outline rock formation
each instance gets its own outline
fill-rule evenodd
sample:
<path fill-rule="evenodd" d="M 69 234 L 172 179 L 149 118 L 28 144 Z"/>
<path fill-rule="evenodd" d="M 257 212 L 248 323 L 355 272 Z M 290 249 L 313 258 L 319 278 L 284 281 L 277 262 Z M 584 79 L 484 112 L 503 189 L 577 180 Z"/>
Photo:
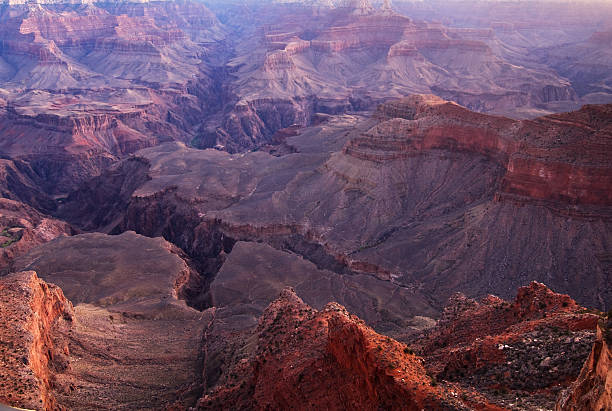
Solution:
<path fill-rule="evenodd" d="M 585 101 L 595 103 L 610 102 L 612 95 L 611 91 L 612 83 L 612 78 L 610 74 L 612 69 L 612 51 L 609 46 L 612 39 L 612 29 L 593 33 L 588 39 L 563 45 L 559 47 L 551 47 L 539 49 L 536 52 L 541 61 L 553 67 L 562 75 L 570 79 L 576 90 Z"/>
<path fill-rule="evenodd" d="M 0 154 L 28 162 L 37 173 L 45 176 L 45 190 L 53 195 L 64 194 L 133 151 L 173 140 L 201 147 L 214 147 L 235 153 L 270 143 L 278 130 L 296 125 L 311 125 L 317 113 L 335 114 L 373 108 L 376 103 L 414 93 L 433 93 L 482 112 L 504 113 L 519 117 L 562 111 L 579 104 L 573 81 L 582 88 L 583 78 L 564 72 L 573 82 L 569 82 L 548 66 L 558 66 L 552 56 L 536 63 L 526 47 L 505 44 L 491 28 L 453 28 L 439 23 L 414 20 L 392 10 L 389 1 L 377 9 L 367 1 L 317 2 L 264 2 L 211 5 L 224 24 L 209 9 L 196 2 L 49 2 L 9 2 L 0 16 L 0 120 Z M 599 84 L 586 101 L 605 102 L 605 78 L 593 72 L 589 84 Z"/>
<path fill-rule="evenodd" d="M 75 234 L 74 231 L 70 225 L 62 221 L 51 218 L 40 213 L 31 207 L 19 202 L 3 198 L 0 199 L 0 272 L 6 273 L 13 259 L 28 252 L 32 248 L 49 241 L 57 237 Z"/>
<path fill-rule="evenodd" d="M 266 309 L 253 335 L 248 337 L 252 344 L 244 349 L 241 356 L 234 359 L 217 387 L 207 392 L 198 403 L 198 409 L 217 409 L 225 407 L 245 409 L 281 408 L 294 407 L 298 409 L 405 409 L 409 410 L 432 409 L 459 409 L 468 405 L 482 409 L 497 409 L 479 398 L 459 397 L 459 387 L 437 386 L 427 374 L 418 357 L 408 352 L 404 345 L 374 332 L 356 317 L 348 313 L 344 307 L 334 303 L 327 304 L 321 312 L 314 310 L 302 302 L 292 290 L 284 290 L 279 298 Z"/>
<path fill-rule="evenodd" d="M 569 296 L 555 293 L 542 284 L 533 282 L 528 286 L 520 288 L 514 302 L 508 302 L 491 295 L 479 302 L 460 295 L 452 297 L 437 325 L 414 340 L 414 349 L 424 354 L 427 369 L 439 379 L 462 382 L 485 392 L 499 404 L 508 407 L 533 407 L 536 402 L 541 406 L 552 407 L 559 391 L 578 376 L 582 363 L 587 356 L 594 338 L 594 332 L 599 316 L 577 305 Z"/>
<path fill-rule="evenodd" d="M 0 279 L 0 289 L 3 293 L 0 308 L 1 333 L 2 348 L 0 352 L 0 402 L 30 409 L 57 409 L 58 404 L 52 389 L 54 368 L 60 370 L 64 367 L 69 348 L 65 340 L 56 340 L 54 335 L 56 329 L 72 322 L 74 313 L 72 305 L 67 301 L 59 287 L 47 284 L 39 279 L 33 271 L 10 274 Z"/>
<path fill-rule="evenodd" d="M 612 343 L 612 322 L 609 313 L 606 321 L 602 320 L 598 325 L 597 330 L 597 339 L 588 358 L 583 367 L 578 378 L 567 391 L 563 392 L 558 401 L 555 408 L 557 411 L 598 410 L 604 410 L 612 408 L 612 353 L 610 347 Z"/>
<path fill-rule="evenodd" d="M 481 302 L 456 297 L 436 327 L 417 340 L 424 349 L 424 357 L 414 354 L 409 346 L 377 333 L 338 303 L 327 303 L 319 312 L 306 304 L 290 289 L 286 289 L 264 310 L 259 320 L 246 326 L 235 306 L 211 307 L 199 313 L 175 298 L 190 298 L 179 290 L 188 282 L 187 263 L 164 242 L 127 233 L 120 236 L 82 235 L 53 241 L 21 260 L 38 269 L 46 279 L 61 283 L 76 303 L 70 303 L 58 286 L 47 284 L 32 271 L 21 272 L 0 278 L 3 346 L 0 355 L 0 400 L 6 404 L 34 409 L 165 407 L 209 409 L 232 408 L 247 409 L 297 407 L 301 409 L 339 408 L 372 409 L 463 409 L 500 410 L 520 405 L 491 389 L 491 376 L 502 369 L 511 369 L 515 357 L 525 365 L 536 357 L 538 363 L 524 382 L 507 372 L 498 374 L 506 380 L 547 388 L 547 380 L 562 383 L 576 378 L 570 371 L 583 362 L 593 337 L 592 329 L 598 315 L 585 312 L 569 297 L 554 293 L 538 282 L 521 289 L 512 305 L 492 296 Z M 522 406 L 548 406 L 550 398 L 528 387 L 521 392 Z M 574 387 L 585 386 L 585 371 Z M 572 356 L 549 354 L 563 349 Z M 543 350 L 551 356 L 541 359 Z M 148 267 L 144 260 L 157 263 Z"/>
<path fill-rule="evenodd" d="M 612 105 L 586 106 L 578 111 L 561 115 L 553 115 L 532 120 L 517 121 L 470 112 L 464 108 L 432 96 L 419 96 L 380 106 L 376 115 L 384 121 L 357 139 L 352 140 L 345 150 L 347 154 L 368 160 L 381 161 L 415 155 L 419 151 L 435 149 L 449 149 L 475 152 L 499 161 L 507 170 L 502 182 L 501 192 L 538 200 L 552 200 L 577 204 L 611 205 L 612 201 L 610 190 L 612 186 L 612 173 L 608 159 L 611 154 L 612 147 L 609 143 L 612 139 Z"/>
<path fill-rule="evenodd" d="M 571 292 L 581 304 L 604 308 L 611 298 L 606 278 L 610 259 L 606 241 L 610 234 L 609 165 L 609 106 L 590 106 L 573 113 L 523 121 L 480 114 L 432 97 L 415 97 L 381 106 L 374 117 L 340 116 L 284 140 L 293 149 L 289 155 L 272 156 L 262 151 L 232 155 L 215 150 L 194 150 L 177 143 L 139 151 L 138 172 L 123 174 L 119 169 L 134 170 L 127 162 L 96 180 L 95 186 L 102 186 L 121 197 L 91 196 L 89 187 L 73 194 L 63 208 L 83 211 L 60 213 L 91 229 L 102 228 L 118 233 L 129 229 L 150 236 L 164 236 L 199 261 L 206 261 L 204 270 L 215 276 L 235 241 L 263 241 L 275 248 L 301 255 L 321 269 L 342 274 L 365 274 L 403 287 L 415 296 L 412 301 L 428 301 L 433 310 L 441 310 L 447 298 L 459 289 L 473 297 L 494 293 L 508 299 L 510 291 L 531 280 L 546 281 L 561 292 Z M 430 310 L 416 303 L 413 314 Z"/>

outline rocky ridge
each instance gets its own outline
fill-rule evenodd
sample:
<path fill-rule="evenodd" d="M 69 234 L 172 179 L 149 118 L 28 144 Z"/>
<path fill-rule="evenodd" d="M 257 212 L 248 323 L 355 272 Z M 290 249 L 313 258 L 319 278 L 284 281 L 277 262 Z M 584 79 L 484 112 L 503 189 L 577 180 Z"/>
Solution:
<path fill-rule="evenodd" d="M 533 282 L 528 286 L 520 288 L 514 301 L 508 302 L 490 295 L 479 302 L 457 294 L 449 302 L 436 326 L 414 341 L 415 350 L 424 354 L 427 369 L 438 378 L 469 385 L 485 392 L 499 404 L 514 409 L 530 409 L 537 403 L 552 408 L 560 391 L 577 378 L 583 363 L 593 345 L 599 315 L 584 309 L 568 296 L 555 293 L 542 284 Z"/>
<path fill-rule="evenodd" d="M 292 290 L 285 290 L 265 311 L 253 335 L 247 338 L 253 342 L 242 358 L 236 358 L 229 371 L 216 388 L 206 393 L 198 403 L 198 409 L 217 409 L 231 403 L 233 407 L 250 409 L 296 407 L 303 409 L 335 408 L 376 409 L 380 407 L 388 409 L 464 409 L 468 408 L 497 409 L 476 396 L 464 401 L 457 397 L 460 389 L 450 386 L 441 387 L 433 384 L 421 364 L 420 359 L 407 351 L 404 345 L 375 333 L 356 317 L 351 315 L 341 305 L 330 303 L 321 311 L 314 310 L 302 302 Z"/>
<path fill-rule="evenodd" d="M 125 409 L 146 404 L 168 407 L 210 409 L 228 406 L 244 408 L 279 407 L 300 404 L 302 410 L 326 407 L 377 409 L 381 404 L 388 409 L 460 409 L 501 410 L 548 406 L 551 397 L 532 387 L 510 387 L 512 395 L 504 395 L 500 381 L 491 391 L 491 377 L 504 361 L 497 358 L 519 356 L 524 363 L 535 355 L 540 362 L 543 350 L 566 348 L 562 338 L 571 340 L 572 357 L 563 356 L 563 371 L 554 358 L 545 357 L 527 381 L 540 386 L 550 379 L 563 384 L 577 378 L 573 373 L 556 375 L 579 366 L 587 356 L 597 315 L 584 312 L 570 297 L 557 294 L 537 282 L 521 289 L 512 305 L 492 296 L 480 303 L 460 297 L 455 298 L 436 327 L 416 339 L 424 349 L 425 356 L 414 355 L 411 347 L 373 331 L 366 323 L 335 302 L 326 304 L 319 312 L 306 304 L 290 289 L 286 289 L 263 312 L 259 321 L 246 328 L 234 328 L 241 320 L 223 315 L 224 307 L 211 307 L 200 314 L 173 300 L 181 294 L 162 296 L 142 285 L 136 294 L 128 277 L 109 277 L 103 262 L 109 258 L 96 252 L 107 248 L 103 242 L 119 244 L 126 239 L 126 233 L 118 238 L 86 235 L 55 241 L 70 242 L 82 257 L 66 251 L 56 258 L 67 247 L 54 248 L 54 242 L 30 257 L 46 278 L 57 280 L 80 301 L 73 306 L 64 296 L 59 287 L 42 282 L 32 270 L 0 278 L 3 298 L 0 304 L 5 320 L 0 378 L 7 380 L 1 387 L 0 398 L 8 404 L 36 409 L 70 408 L 93 409 L 100 406 L 100 397 L 114 408 Z M 74 290 L 83 287 L 72 282 L 106 274 L 104 283 L 128 294 L 129 305 L 124 298 L 98 299 L 105 289 L 88 287 L 83 300 Z M 231 349 L 231 356 L 219 357 L 217 338 L 222 338 Z M 73 258 L 70 267 L 88 271 L 64 271 L 56 263 L 68 257 Z M 484 373 L 459 363 L 468 355 L 474 355 L 467 363 L 488 370 Z M 199 369 L 210 370 L 213 365 L 219 374 L 214 378 L 208 373 L 198 375 Z M 523 403 L 511 402 L 515 392 L 521 392 Z M 133 277 L 146 278 L 151 270 L 145 268 Z M 444 337 L 462 330 L 456 342 Z M 162 242 L 140 238 L 155 248 Z M 113 263 L 130 271 L 123 261 Z M 534 344 L 520 344 L 531 337 Z M 110 253 L 120 258 L 117 247 Z M 461 366 L 465 374 L 453 373 Z M 220 325 L 226 334 L 216 334 Z M 584 385 L 584 376 L 575 386 Z M 556 335 L 560 329 L 563 333 L 561 340 Z M 513 380 L 508 373 L 505 382 Z"/>
<path fill-rule="evenodd" d="M 58 403 L 52 391 L 53 380 L 52 370 L 57 369 L 61 370 L 65 363 L 69 350 L 65 340 L 55 340 L 54 334 L 58 327 L 72 322 L 74 313 L 72 305 L 64 296 L 60 287 L 47 284 L 39 279 L 34 271 L 11 274 L 0 279 L 0 288 L 2 292 L 2 302 L 0 308 L 2 327 L 2 344 L 0 365 L 2 372 L 0 376 L 0 401 L 19 407 L 31 409 L 57 409 Z"/>

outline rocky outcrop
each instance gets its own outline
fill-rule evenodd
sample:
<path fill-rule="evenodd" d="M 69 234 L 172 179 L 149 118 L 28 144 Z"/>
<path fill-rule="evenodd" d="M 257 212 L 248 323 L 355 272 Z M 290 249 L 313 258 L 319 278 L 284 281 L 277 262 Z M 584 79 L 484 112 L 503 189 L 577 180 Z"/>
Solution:
<path fill-rule="evenodd" d="M 555 408 L 558 411 L 565 411 L 592 410 L 594 411 L 605 410 L 612 408 L 612 353 L 611 349 L 612 339 L 612 321 L 609 314 L 607 320 L 600 321 L 597 328 L 597 339 L 594 344 L 590 354 L 583 367 L 578 378 L 569 389 L 561 394 Z"/>
<path fill-rule="evenodd" d="M 0 279 L 0 288 L 3 297 L 0 303 L 1 338 L 2 344 L 0 355 L 0 402 L 23 408 L 49 410 L 58 408 L 58 404 L 52 391 L 55 371 L 61 371 L 66 365 L 66 357 L 70 351 L 65 341 L 55 339 L 54 331 L 62 325 L 70 326 L 74 313 L 72 305 L 64 296 L 60 288 L 46 283 L 38 278 L 35 272 L 29 271 L 9 275 Z"/>
<path fill-rule="evenodd" d="M 525 407 L 533 400 L 551 407 L 560 389 L 576 379 L 594 338 L 594 332 L 599 316 L 577 305 L 569 296 L 555 293 L 542 284 L 533 282 L 528 286 L 520 288 L 514 302 L 507 302 L 491 295 L 478 302 L 458 294 L 451 299 L 436 327 L 428 330 L 424 336 L 415 338 L 415 345 L 426 358 L 426 366 L 433 374 L 442 379 L 466 383 L 488 392 L 501 405 L 507 405 L 519 392 Z"/>
<path fill-rule="evenodd" d="M 266 310 L 251 338 L 252 345 L 230 364 L 229 371 L 215 389 L 206 392 L 198 404 L 198 409 L 216 409 L 223 407 L 250 409 L 297 407 L 301 409 L 339 408 L 366 409 L 456 409 L 465 401 L 449 388 L 435 385 L 425 371 L 418 357 L 408 352 L 404 345 L 374 332 L 338 304 L 330 303 L 321 311 L 314 310 L 302 302 L 292 290 L 285 290 Z M 495 409 L 484 402 L 475 400 L 480 409 Z"/>
<path fill-rule="evenodd" d="M 255 322 L 269 303 L 275 299 L 284 287 L 293 287 L 300 294 L 305 302 L 316 309 L 322 309 L 327 303 L 338 302 L 360 318 L 376 331 L 397 339 L 405 339 L 407 335 L 416 333 L 433 320 L 427 317 L 436 315 L 436 311 L 428 309 L 428 303 L 413 291 L 367 274 L 357 273 L 350 275 L 344 275 L 322 268 L 294 253 L 276 249 L 267 244 L 239 241 L 234 246 L 210 285 L 210 304 L 218 309 L 231 310 L 232 316 L 224 321 L 238 323 L 242 320 L 248 319 Z M 419 312 L 422 321 L 413 321 L 407 313 Z M 390 299 L 380 297 L 393 295 Z"/>
<path fill-rule="evenodd" d="M 0 197 L 0 273 L 6 273 L 9 269 L 11 263 L 15 258 L 24 254 L 33 248 L 39 245 L 61 236 L 68 236 L 74 234 L 75 230 L 68 224 L 64 222 L 42 214 L 26 204 Z"/>

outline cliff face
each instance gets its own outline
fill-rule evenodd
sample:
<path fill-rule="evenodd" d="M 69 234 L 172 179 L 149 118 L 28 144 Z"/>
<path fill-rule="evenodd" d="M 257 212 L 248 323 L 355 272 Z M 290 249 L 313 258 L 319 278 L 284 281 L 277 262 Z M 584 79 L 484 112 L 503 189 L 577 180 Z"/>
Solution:
<path fill-rule="evenodd" d="M 584 204 L 607 206 L 611 204 L 612 173 L 608 159 L 612 151 L 612 109 L 611 105 L 595 106 L 586 106 L 579 111 L 539 118 L 532 121 L 515 121 L 505 118 L 479 114 L 432 96 L 409 98 L 401 101 L 380 106 L 376 115 L 384 121 L 348 144 L 344 152 L 361 159 L 381 161 L 410 157 L 426 150 L 439 149 L 474 152 L 492 158 L 507 169 L 501 185 L 501 197 L 508 193 L 512 198 L 556 201 L 579 205 Z"/>
<path fill-rule="evenodd" d="M 59 287 L 47 284 L 38 278 L 35 272 L 29 271 L 9 275 L 0 279 L 0 287 L 3 297 L 0 307 L 0 316 L 3 347 L 0 357 L 0 366 L 2 370 L 0 392 L 0 401 L 19 407 L 33 409 L 57 409 L 58 405 L 52 391 L 54 371 L 66 367 L 65 358 L 69 351 L 66 341 L 54 339 L 54 331 L 62 324 L 70 325 L 74 313 L 71 302 L 67 301 Z"/>
<path fill-rule="evenodd" d="M 408 352 L 404 345 L 374 332 L 338 304 L 329 304 L 321 311 L 316 311 L 305 304 L 290 290 L 286 290 L 265 310 L 257 328 L 249 339 L 253 345 L 230 365 L 229 370 L 216 388 L 208 392 L 198 403 L 198 409 L 216 409 L 222 407 L 258 409 L 296 407 L 300 409 L 343 408 L 370 409 L 453 409 L 463 404 L 450 393 L 450 388 L 435 386 L 427 375 L 418 357 Z M 477 398 L 469 398 L 483 409 L 496 409 Z"/>
<path fill-rule="evenodd" d="M 590 354 L 583 367 L 578 378 L 569 389 L 561 394 L 555 408 L 557 411 L 600 410 L 606 410 L 612 408 L 612 351 L 611 347 L 612 341 L 612 322 L 609 317 L 606 321 L 602 321 L 598 324 L 597 331 L 597 339 L 594 344 Z"/>

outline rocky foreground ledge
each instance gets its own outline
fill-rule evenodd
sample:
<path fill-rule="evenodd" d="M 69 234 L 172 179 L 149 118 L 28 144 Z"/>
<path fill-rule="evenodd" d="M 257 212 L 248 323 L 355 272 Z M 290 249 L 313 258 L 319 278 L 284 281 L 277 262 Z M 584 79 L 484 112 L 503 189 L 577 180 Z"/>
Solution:
<path fill-rule="evenodd" d="M 38 255 L 40 272 L 50 281 L 55 278 L 70 291 L 71 280 L 106 279 L 89 285 L 86 299 L 72 304 L 58 286 L 42 281 L 34 271 L 14 273 L 0 279 L 0 320 L 0 402 L 28 409 L 131 409 L 139 407 L 217 409 L 224 408 L 255 409 L 296 407 L 300 409 L 369 409 L 511 410 L 552 409 L 560 391 L 557 410 L 608 409 L 610 396 L 609 322 L 600 322 L 596 337 L 595 327 L 602 314 L 579 306 L 568 296 L 555 293 L 539 282 L 520 289 L 513 303 L 490 296 L 479 302 L 458 295 L 452 298 L 439 323 L 407 344 L 377 333 L 341 305 L 331 302 L 318 311 L 303 302 L 291 288 L 282 291 L 279 298 L 271 302 L 256 323 L 244 328 L 244 315 L 229 308 L 213 307 L 200 312 L 186 305 L 176 287 L 184 284 L 186 264 L 162 240 L 140 238 L 149 244 L 147 253 L 167 254 L 161 265 L 171 264 L 177 268 L 168 279 L 168 289 L 151 289 L 145 280 L 152 274 L 106 255 L 107 264 L 69 273 L 50 256 Z M 90 260 L 116 237 L 94 239 L 98 251 L 91 251 L 91 236 L 77 236 L 82 261 L 86 261 L 88 246 L 82 240 L 90 241 Z M 133 273 L 124 288 L 125 277 L 113 277 L 113 265 Z M 70 239 L 57 239 L 50 246 Z M 133 279 L 145 281 L 140 286 Z"/>

